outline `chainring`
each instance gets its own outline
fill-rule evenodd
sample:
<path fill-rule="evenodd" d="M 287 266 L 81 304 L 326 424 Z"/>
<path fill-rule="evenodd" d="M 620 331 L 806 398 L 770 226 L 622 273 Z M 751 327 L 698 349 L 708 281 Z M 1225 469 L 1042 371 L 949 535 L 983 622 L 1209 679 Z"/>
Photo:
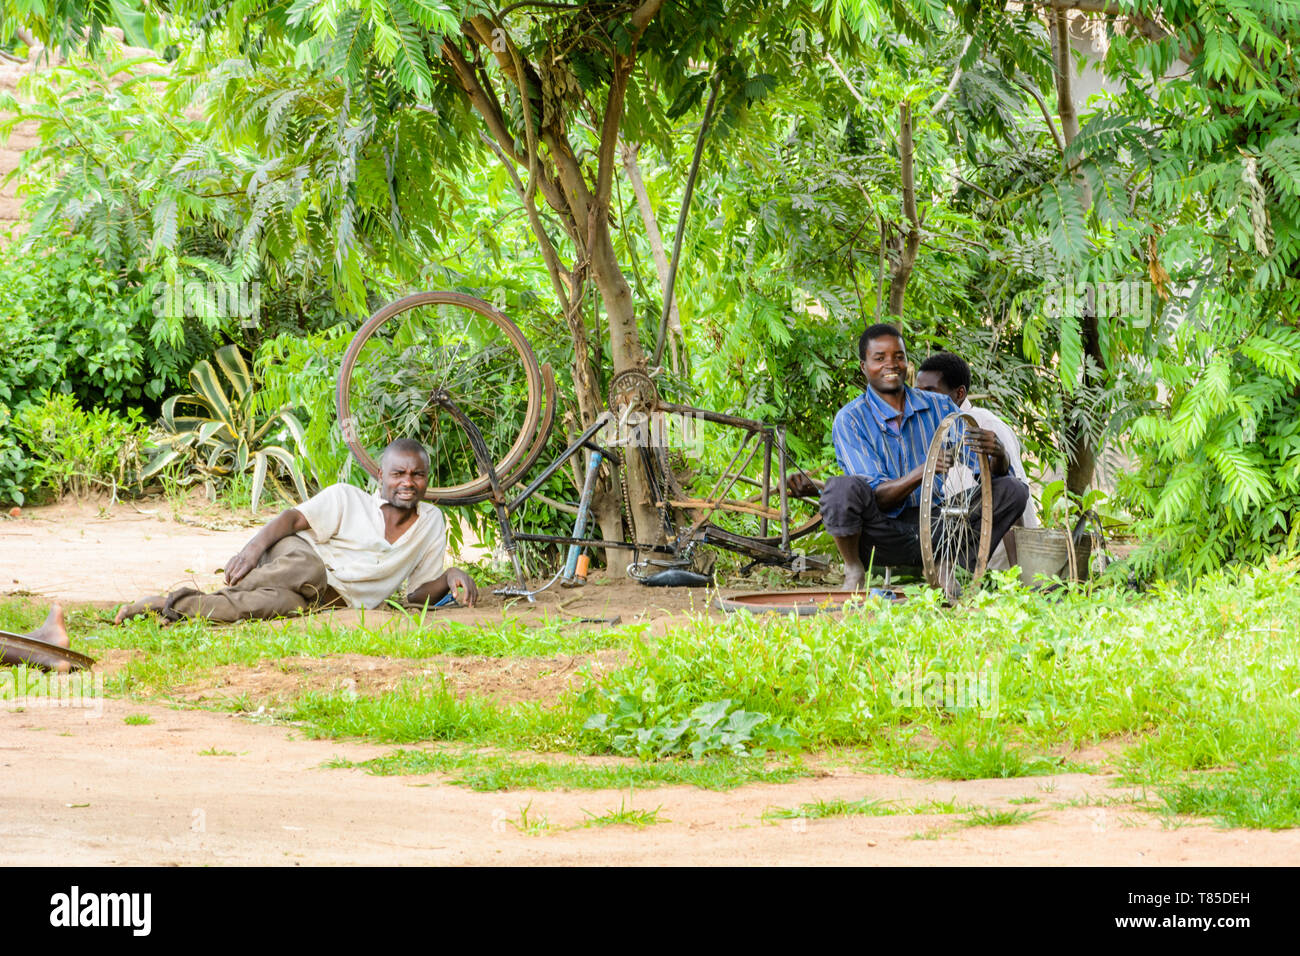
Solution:
<path fill-rule="evenodd" d="M 638 369 L 632 369 L 616 374 L 610 381 L 607 396 L 607 407 L 617 415 L 622 415 L 626 410 L 649 413 L 658 409 L 660 401 L 658 390 L 654 382 L 646 372 Z"/>

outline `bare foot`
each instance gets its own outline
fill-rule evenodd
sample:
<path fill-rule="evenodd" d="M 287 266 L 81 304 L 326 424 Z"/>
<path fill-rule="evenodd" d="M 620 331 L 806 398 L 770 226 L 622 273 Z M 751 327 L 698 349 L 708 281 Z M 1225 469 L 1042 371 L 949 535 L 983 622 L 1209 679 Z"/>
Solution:
<path fill-rule="evenodd" d="M 844 578 L 842 589 L 846 591 L 859 591 L 863 589 L 865 581 L 865 568 L 860 564 L 855 565 L 846 563 L 845 567 Z"/>
<path fill-rule="evenodd" d="M 157 613 L 161 612 L 166 603 L 167 595 L 163 594 L 142 599 L 131 604 L 124 604 L 117 612 L 114 618 L 114 624 L 119 625 L 131 618 L 143 615 L 151 611 Z"/>
<path fill-rule="evenodd" d="M 19 648 L 7 644 L 0 653 L 0 665 L 25 665 L 38 667 L 62 673 L 71 671 L 71 663 L 53 652 L 46 653 L 33 649 Z M 55 603 L 51 609 L 44 623 L 34 631 L 20 636 L 49 645 L 53 648 L 66 648 L 71 644 L 66 629 L 62 608 Z"/>
<path fill-rule="evenodd" d="M 63 610 L 59 604 L 53 604 L 43 624 L 37 629 L 26 635 L 27 637 L 60 647 L 66 648 L 70 646 L 70 639 L 68 634 Z"/>

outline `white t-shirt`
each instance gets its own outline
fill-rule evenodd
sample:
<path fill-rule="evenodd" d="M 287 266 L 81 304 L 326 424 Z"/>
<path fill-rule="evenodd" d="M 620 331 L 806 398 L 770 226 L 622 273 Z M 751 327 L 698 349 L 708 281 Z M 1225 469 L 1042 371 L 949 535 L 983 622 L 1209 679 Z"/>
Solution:
<path fill-rule="evenodd" d="M 972 406 L 968 400 L 964 400 L 959 408 L 974 417 L 981 429 L 993 431 L 1003 446 L 1008 460 L 1009 472 L 1028 486 L 1029 482 L 1023 466 L 1019 440 L 1005 422 L 989 410 Z M 972 472 L 964 465 L 957 465 L 946 474 L 944 482 L 945 495 L 977 485 Z M 989 569 L 1006 569 L 1010 567 L 1003 542 L 1000 541 L 990 557 L 988 565 Z M 1023 515 L 1024 527 L 1039 527 L 1034 499 L 1032 493 L 1027 501 Z"/>
<path fill-rule="evenodd" d="M 409 578 L 412 590 L 439 577 L 443 572 L 447 540 L 445 519 L 437 507 L 420 501 L 416 521 L 393 544 L 386 541 L 382 499 L 378 492 L 370 493 L 343 483 L 331 485 L 296 508 L 310 524 L 310 530 L 297 533 L 312 546 L 327 568 L 328 583 L 355 608 L 378 608 Z"/>

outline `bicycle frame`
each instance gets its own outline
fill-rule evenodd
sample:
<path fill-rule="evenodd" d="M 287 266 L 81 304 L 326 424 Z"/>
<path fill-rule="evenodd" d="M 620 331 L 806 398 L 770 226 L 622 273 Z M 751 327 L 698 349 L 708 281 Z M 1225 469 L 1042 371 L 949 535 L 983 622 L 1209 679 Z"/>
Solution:
<path fill-rule="evenodd" d="M 672 508 L 690 508 L 702 511 L 689 528 L 679 531 L 670 544 L 602 540 L 585 537 L 585 522 L 595 489 L 594 468 L 589 466 L 578 505 L 579 513 L 572 536 L 515 532 L 510 519 L 568 460 L 585 449 L 592 453 L 595 465 L 606 459 L 614 469 L 624 466 L 621 457 L 612 449 L 597 442 L 595 436 L 619 420 L 608 410 L 601 415 L 516 496 L 508 500 L 479 430 L 445 393 L 434 393 L 432 403 L 446 410 L 466 433 L 481 472 L 487 476 L 504 549 L 511 556 L 517 583 L 493 592 L 500 595 L 525 597 L 530 601 L 567 572 L 571 579 L 578 552 L 585 547 L 632 550 L 634 567 L 642 565 L 637 559 L 641 552 L 672 556 L 666 566 L 687 564 L 696 544 L 714 545 L 753 558 L 752 564 L 794 565 L 803 560 L 802 570 L 827 563 L 821 556 L 794 555 L 790 550 L 791 535 L 784 429 L 760 422 L 683 405 L 660 403 L 654 411 L 685 415 L 744 430 L 746 435 L 707 499 L 663 499 L 653 502 L 666 517 Z M 542 588 L 528 590 L 518 555 L 518 542 L 535 542 L 571 546 L 566 566 Z M 752 512 L 759 516 L 760 539 L 738 534 L 713 526 L 708 519 L 719 510 L 729 509 Z M 742 474 L 762 446 L 764 453 L 760 503 L 728 501 L 727 496 L 738 482 L 756 483 Z M 667 486 L 644 442 L 638 446 L 658 488 Z M 770 520 L 780 522 L 779 546 L 766 540 Z M 778 476 L 776 488 L 772 488 L 772 454 L 776 453 Z M 766 505 L 774 493 L 779 495 L 780 508 L 775 511 Z M 732 468 L 753 442 L 748 454 L 733 473 Z"/>

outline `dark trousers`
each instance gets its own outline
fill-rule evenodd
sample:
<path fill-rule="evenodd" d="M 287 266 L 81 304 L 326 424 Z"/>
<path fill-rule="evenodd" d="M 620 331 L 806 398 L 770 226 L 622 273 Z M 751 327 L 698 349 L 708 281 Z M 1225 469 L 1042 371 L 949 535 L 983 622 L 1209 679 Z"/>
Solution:
<path fill-rule="evenodd" d="M 153 611 L 172 621 L 190 617 L 203 617 L 215 622 L 233 622 L 253 618 L 272 618 L 296 614 L 339 603 L 338 595 L 328 583 L 326 567 L 309 543 L 296 535 L 291 535 L 278 542 L 265 552 L 256 567 L 237 583 L 207 595 L 191 587 L 139 600 L 127 609 L 127 617 Z"/>
<path fill-rule="evenodd" d="M 820 508 L 825 528 L 834 538 L 861 534 L 859 549 L 862 564 L 921 566 L 922 562 L 919 522 L 920 512 L 917 507 L 906 507 L 896 518 L 885 515 L 878 505 L 874 491 L 866 479 L 859 476 L 836 476 L 827 481 L 820 497 Z M 1015 522 L 1022 515 L 1029 496 L 1029 488 L 1017 478 L 1008 475 L 992 479 L 993 520 L 990 554 Z M 978 534 L 981 515 L 981 495 L 976 493 L 971 504 L 973 526 Z M 973 564 L 974 555 L 966 563 Z"/>

